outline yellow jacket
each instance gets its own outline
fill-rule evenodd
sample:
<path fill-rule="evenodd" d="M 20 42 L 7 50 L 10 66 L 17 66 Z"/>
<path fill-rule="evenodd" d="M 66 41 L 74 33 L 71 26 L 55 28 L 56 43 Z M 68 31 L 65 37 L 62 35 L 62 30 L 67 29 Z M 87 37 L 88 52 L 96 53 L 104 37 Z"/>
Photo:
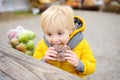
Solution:
<path fill-rule="evenodd" d="M 87 75 L 91 74 L 95 71 L 96 67 L 96 60 L 93 55 L 88 43 L 87 42 L 85 38 L 84 38 L 76 45 L 78 46 L 76 46 L 72 49 L 73 53 L 74 51 L 78 57 L 83 64 L 84 66 L 84 72 L 82 72 L 82 73 L 76 70 L 71 64 L 66 61 L 62 62 L 54 61 L 49 61 L 48 63 L 64 70 L 71 73 L 79 76 L 83 78 L 84 77 Z M 38 60 L 42 59 L 46 52 L 48 48 L 48 47 L 45 43 L 43 39 L 41 40 L 39 41 L 41 42 L 39 42 L 34 54 L 33 57 L 38 59 Z M 70 40 L 77 32 L 85 30 L 84 29 L 84 25 L 82 25 L 81 29 L 74 31 L 70 36 Z M 83 20 L 79 17 L 76 18 L 78 18 L 83 21 Z M 85 22 L 81 22 L 83 23 Z"/>

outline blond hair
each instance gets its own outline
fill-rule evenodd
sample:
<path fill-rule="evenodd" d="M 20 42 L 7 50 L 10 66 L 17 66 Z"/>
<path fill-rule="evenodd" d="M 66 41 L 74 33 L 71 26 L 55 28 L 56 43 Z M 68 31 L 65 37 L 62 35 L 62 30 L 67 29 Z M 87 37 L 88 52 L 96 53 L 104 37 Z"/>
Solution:
<path fill-rule="evenodd" d="M 73 31 L 74 29 L 74 16 L 72 8 L 68 6 L 64 5 L 54 5 L 50 6 L 47 10 L 42 13 L 40 23 L 41 23 L 41 27 L 43 31 L 47 28 L 53 28 L 53 30 L 56 26 L 58 28 L 61 27 L 66 27 L 66 29 Z"/>

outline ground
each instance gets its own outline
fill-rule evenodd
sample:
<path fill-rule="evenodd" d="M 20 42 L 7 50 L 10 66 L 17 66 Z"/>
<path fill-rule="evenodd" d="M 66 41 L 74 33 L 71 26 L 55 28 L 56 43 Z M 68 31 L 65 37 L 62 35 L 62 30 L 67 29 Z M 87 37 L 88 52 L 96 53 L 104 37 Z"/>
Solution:
<path fill-rule="evenodd" d="M 85 38 L 86 38 L 90 45 L 94 55 L 97 61 L 97 65 L 95 73 L 87 77 L 87 80 L 119 80 L 120 78 L 120 57 L 119 59 L 120 55 L 120 16 L 119 14 L 111 13 L 107 13 L 94 11 L 83 11 L 77 10 L 76 9 L 75 14 L 80 16 L 83 17 L 86 23 L 86 28 L 84 33 L 83 33 Z M 0 45 L 8 45 L 7 31 L 11 29 L 16 28 L 16 26 L 21 25 L 25 28 L 28 29 L 33 30 L 36 34 L 35 45 L 37 45 L 38 41 L 42 38 L 43 34 L 40 27 L 40 15 L 36 15 L 38 16 L 29 16 L 22 18 L 21 17 L 16 19 L 15 18 L 9 19 L 11 20 L 0 21 L 0 37 L 1 35 L 0 41 Z"/>

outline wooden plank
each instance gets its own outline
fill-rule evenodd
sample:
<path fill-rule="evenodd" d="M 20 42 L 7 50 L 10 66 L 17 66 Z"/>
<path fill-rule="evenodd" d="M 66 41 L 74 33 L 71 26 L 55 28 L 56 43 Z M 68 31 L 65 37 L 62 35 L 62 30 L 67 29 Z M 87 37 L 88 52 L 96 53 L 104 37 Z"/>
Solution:
<path fill-rule="evenodd" d="M 81 80 L 80 78 L 64 71 L 48 64 L 44 62 L 40 61 L 37 60 L 18 51 L 12 48 L 6 46 L 0 45 L 0 80 Z"/>
<path fill-rule="evenodd" d="M 12 80 L 11 77 L 8 77 L 10 76 L 4 73 L 5 72 L 0 71 L 0 80 Z"/>

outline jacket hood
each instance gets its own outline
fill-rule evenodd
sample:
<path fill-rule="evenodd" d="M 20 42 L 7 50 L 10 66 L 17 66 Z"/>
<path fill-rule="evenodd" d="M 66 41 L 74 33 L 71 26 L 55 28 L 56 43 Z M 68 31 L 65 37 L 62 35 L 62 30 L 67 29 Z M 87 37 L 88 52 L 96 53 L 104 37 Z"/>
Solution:
<path fill-rule="evenodd" d="M 75 29 L 70 35 L 70 40 L 76 33 L 80 32 L 83 32 L 85 28 L 85 23 L 83 19 L 84 18 L 82 18 L 78 16 L 74 16 L 74 19 Z"/>

